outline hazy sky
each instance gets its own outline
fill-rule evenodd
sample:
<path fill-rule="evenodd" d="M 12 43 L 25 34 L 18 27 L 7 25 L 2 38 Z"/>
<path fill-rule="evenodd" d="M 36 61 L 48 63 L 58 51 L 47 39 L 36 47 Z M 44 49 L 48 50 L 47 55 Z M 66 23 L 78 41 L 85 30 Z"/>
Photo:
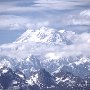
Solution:
<path fill-rule="evenodd" d="M 89 32 L 90 26 L 90 0 L 0 0 L 0 44 L 5 43 L 12 42 L 17 38 L 24 32 L 29 28 L 35 29 L 44 26 L 59 29 L 74 30 L 72 31 L 79 32 Z"/>

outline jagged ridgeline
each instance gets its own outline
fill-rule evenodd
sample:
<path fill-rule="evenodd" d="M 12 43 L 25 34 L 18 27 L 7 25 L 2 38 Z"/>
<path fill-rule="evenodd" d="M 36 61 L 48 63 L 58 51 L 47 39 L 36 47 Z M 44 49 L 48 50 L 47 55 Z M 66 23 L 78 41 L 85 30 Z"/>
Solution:
<path fill-rule="evenodd" d="M 54 75 L 51 74 L 43 68 L 42 68 L 35 72 L 30 72 L 33 74 L 29 76 L 31 77 L 26 78 L 26 77 L 23 73 L 22 71 L 16 70 L 18 71 L 14 71 L 10 68 L 4 67 L 0 69 L 0 90 L 89 90 L 90 88 L 90 77 L 88 77 L 84 79 L 81 78 L 73 75 L 73 74 L 69 72 L 61 71 L 57 73 L 52 74 Z"/>
<path fill-rule="evenodd" d="M 78 34 L 74 32 L 70 31 L 62 30 L 56 30 L 51 28 L 41 27 L 40 29 L 34 30 L 28 30 L 19 37 L 16 41 L 12 43 L 6 44 L 0 46 L 0 89 L 3 90 L 28 90 L 89 90 L 90 84 L 89 85 L 90 79 L 90 54 L 89 56 L 90 49 L 89 51 L 90 43 L 90 34 L 88 33 L 82 33 Z"/>

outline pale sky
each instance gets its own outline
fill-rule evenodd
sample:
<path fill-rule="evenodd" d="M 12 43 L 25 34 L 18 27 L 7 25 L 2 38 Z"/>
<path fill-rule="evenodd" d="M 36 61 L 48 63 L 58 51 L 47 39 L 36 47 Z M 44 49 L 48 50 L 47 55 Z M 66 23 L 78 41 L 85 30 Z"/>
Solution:
<path fill-rule="evenodd" d="M 59 29 L 71 30 L 79 33 L 80 32 L 89 32 L 90 26 L 90 0 L 0 0 L 0 44 L 12 42 L 17 38 L 24 32 L 29 28 L 35 29 L 44 26 L 54 28 L 58 30 Z"/>

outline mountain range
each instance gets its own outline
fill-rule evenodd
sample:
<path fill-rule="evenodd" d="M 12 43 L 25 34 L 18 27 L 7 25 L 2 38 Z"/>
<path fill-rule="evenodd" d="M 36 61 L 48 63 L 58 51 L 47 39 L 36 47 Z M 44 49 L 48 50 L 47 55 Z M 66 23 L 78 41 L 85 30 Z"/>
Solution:
<path fill-rule="evenodd" d="M 11 43 L 7 44 L 0 45 L 0 81 L 1 87 L 0 89 L 4 90 L 8 89 L 9 90 L 19 90 L 89 90 L 90 84 L 89 86 L 90 66 L 90 54 L 89 56 L 90 34 L 88 33 L 84 33 L 78 34 L 72 31 L 60 30 L 53 29 L 51 28 L 41 27 L 40 29 L 34 30 L 29 29 L 24 33 L 15 41 Z M 14 88 L 13 82 L 13 80 L 15 84 L 17 82 L 16 86 Z M 10 83 L 5 82 L 5 80 L 10 81 Z M 12 88 L 14 89 L 9 89 Z"/>

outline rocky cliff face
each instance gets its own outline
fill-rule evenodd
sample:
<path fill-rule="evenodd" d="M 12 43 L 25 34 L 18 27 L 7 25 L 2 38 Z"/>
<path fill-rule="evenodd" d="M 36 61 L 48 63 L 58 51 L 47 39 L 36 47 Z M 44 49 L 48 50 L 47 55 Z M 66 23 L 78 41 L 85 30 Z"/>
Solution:
<path fill-rule="evenodd" d="M 88 77 L 87 77 L 84 79 L 81 78 L 73 75 L 73 74 L 69 72 L 61 71 L 57 73 L 55 73 L 52 75 L 43 68 L 41 68 L 41 69 L 37 71 L 32 73 L 32 75 L 28 78 L 26 78 L 24 74 L 20 71 L 13 71 L 12 69 L 5 67 L 4 67 L 0 69 L 0 89 L 3 90 L 89 90 L 90 88 L 90 78 Z"/>

